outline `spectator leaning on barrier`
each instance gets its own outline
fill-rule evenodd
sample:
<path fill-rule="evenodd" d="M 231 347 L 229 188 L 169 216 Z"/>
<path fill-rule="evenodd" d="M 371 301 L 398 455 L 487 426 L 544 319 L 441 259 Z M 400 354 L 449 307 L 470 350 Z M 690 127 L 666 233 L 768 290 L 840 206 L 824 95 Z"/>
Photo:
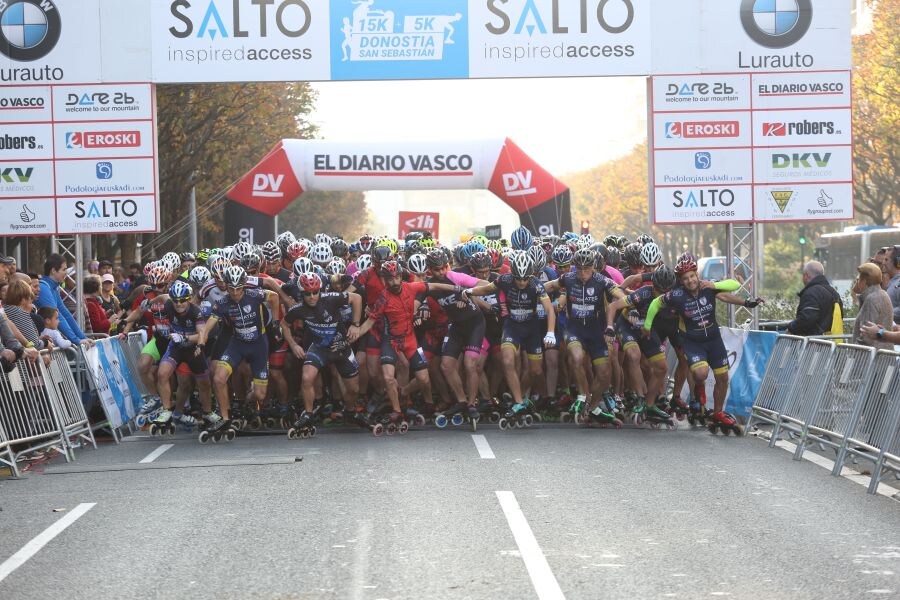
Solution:
<path fill-rule="evenodd" d="M 829 283 L 824 274 L 824 267 L 819 261 L 811 261 L 804 265 L 802 275 L 804 287 L 799 293 L 799 303 L 795 319 L 789 323 L 787 330 L 790 334 L 805 336 L 827 335 L 833 328 L 835 318 L 842 323 L 843 313 L 843 307 L 839 294 Z"/>
<path fill-rule="evenodd" d="M 886 290 L 892 304 L 893 320 L 895 324 L 900 324 L 900 245 L 894 245 L 891 249 L 884 263 L 884 268 L 886 273 L 890 278 Z"/>
<path fill-rule="evenodd" d="M 0 283 L 4 283 L 8 282 L 10 275 L 11 271 L 14 271 L 15 267 L 15 261 L 12 257 L 8 257 L 0 255 Z"/>
<path fill-rule="evenodd" d="M 868 323 L 872 323 L 889 331 L 893 324 L 893 309 L 887 293 L 881 288 L 882 272 L 878 265 L 870 262 L 862 264 L 857 268 L 859 275 L 852 291 L 859 294 L 860 310 L 853 327 L 852 343 L 873 346 L 877 349 L 892 349 L 892 343 L 878 340 L 872 341 L 861 335 L 861 326 Z"/>
<path fill-rule="evenodd" d="M 9 326 L 9 322 L 4 314 L 0 314 L 0 351 L 0 368 L 5 372 L 10 372 L 13 368 L 15 361 L 21 358 L 23 355 L 30 360 L 38 359 L 39 353 L 34 347 L 27 348 L 17 340 Z"/>
<path fill-rule="evenodd" d="M 44 264 L 44 275 L 40 280 L 40 291 L 36 303 L 39 308 L 55 308 L 59 314 L 59 329 L 65 338 L 74 343 L 80 343 L 87 338 L 73 316 L 66 308 L 60 295 L 60 285 L 66 277 L 67 269 L 66 261 L 61 255 L 54 253 L 49 256 Z"/>
<path fill-rule="evenodd" d="M 34 294 L 30 285 L 23 280 L 16 280 L 11 283 L 7 292 L 7 299 L 4 309 L 6 315 L 10 322 L 16 326 L 26 341 L 38 350 L 43 350 L 46 346 L 45 340 L 41 336 L 31 315 L 33 307 Z"/>

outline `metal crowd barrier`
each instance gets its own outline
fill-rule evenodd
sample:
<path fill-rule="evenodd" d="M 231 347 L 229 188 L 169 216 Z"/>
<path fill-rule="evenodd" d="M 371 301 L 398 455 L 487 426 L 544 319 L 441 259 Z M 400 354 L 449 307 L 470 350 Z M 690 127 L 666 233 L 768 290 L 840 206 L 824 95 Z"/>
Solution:
<path fill-rule="evenodd" d="M 20 477 L 16 462 L 16 458 L 12 452 L 9 441 L 1 422 L 0 424 L 0 465 L 7 465 L 12 470 L 12 474 L 16 477 Z"/>
<path fill-rule="evenodd" d="M 773 448 L 783 430 L 798 434 L 802 433 L 816 411 L 823 398 L 825 386 L 828 382 L 828 375 L 833 368 L 835 343 L 816 339 L 808 340 L 801 355 L 797 371 L 794 375 L 794 381 L 784 405 L 775 423 L 769 445 Z"/>
<path fill-rule="evenodd" d="M 141 332 L 127 333 L 126 342 L 120 342 L 121 347 L 126 358 L 128 368 L 133 377 L 134 382 L 138 389 L 142 397 L 147 397 L 149 393 L 142 378 L 140 376 L 139 364 L 140 354 L 142 349 L 146 343 L 146 336 Z"/>
<path fill-rule="evenodd" d="M 784 406 L 789 396 L 799 364 L 802 351 L 806 342 L 805 338 L 787 335 L 782 335 L 777 338 L 773 351 L 768 363 L 747 424 L 748 431 L 755 422 L 765 422 L 773 425 L 777 423 Z"/>
<path fill-rule="evenodd" d="M 875 353 L 874 348 L 847 344 L 842 344 L 835 347 L 833 364 L 823 396 L 816 409 L 805 422 L 794 456 L 794 460 L 800 460 L 805 449 L 807 440 L 814 440 L 838 452 L 849 431 L 854 413 L 861 405 L 869 389 L 872 378 L 871 367 Z"/>
<path fill-rule="evenodd" d="M 859 400 L 851 416 L 845 438 L 839 448 L 832 475 L 839 475 L 848 457 L 866 459 L 874 464 L 868 492 L 874 494 L 886 470 L 900 477 L 900 354 L 891 351 L 881 350 L 876 353 L 870 372 L 871 381 L 866 393 Z"/>
<path fill-rule="evenodd" d="M 72 348 L 66 350 L 56 349 L 49 353 L 50 363 L 47 369 L 49 377 L 46 381 L 53 386 L 60 410 L 59 416 L 67 441 L 77 437 L 96 448 L 96 442 L 91 424 L 88 419 L 81 395 L 81 389 L 76 383 L 71 366 L 78 353 Z"/>

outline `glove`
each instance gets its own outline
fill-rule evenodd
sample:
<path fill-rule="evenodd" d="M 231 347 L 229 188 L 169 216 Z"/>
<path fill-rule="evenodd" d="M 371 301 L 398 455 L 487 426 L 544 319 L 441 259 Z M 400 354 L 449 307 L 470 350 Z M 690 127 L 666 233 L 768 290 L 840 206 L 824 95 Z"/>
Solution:
<path fill-rule="evenodd" d="M 628 314 L 628 320 L 632 326 L 637 326 L 641 320 L 640 313 L 635 309 L 631 309 Z"/>
<path fill-rule="evenodd" d="M 170 336 L 171 342 L 177 345 L 182 345 L 185 341 L 185 337 L 178 333 L 173 332 Z"/>
<path fill-rule="evenodd" d="M 276 343 L 280 345 L 284 340 L 283 333 L 281 327 L 281 322 L 278 320 L 272 320 L 273 334 L 273 338 Z"/>
<path fill-rule="evenodd" d="M 549 347 L 556 347 L 556 341 L 555 332 L 547 332 L 543 339 L 544 346 Z"/>
<path fill-rule="evenodd" d="M 759 304 L 764 302 L 763 298 L 758 297 L 754 299 L 748 299 L 744 301 L 743 305 L 748 308 L 756 308 Z"/>
<path fill-rule="evenodd" d="M 615 329 L 611 326 L 607 326 L 604 335 L 607 337 L 615 337 Z"/>
<path fill-rule="evenodd" d="M 339 336 L 334 338 L 329 348 L 333 352 L 339 353 L 349 348 L 349 344 L 347 340 L 343 336 Z"/>

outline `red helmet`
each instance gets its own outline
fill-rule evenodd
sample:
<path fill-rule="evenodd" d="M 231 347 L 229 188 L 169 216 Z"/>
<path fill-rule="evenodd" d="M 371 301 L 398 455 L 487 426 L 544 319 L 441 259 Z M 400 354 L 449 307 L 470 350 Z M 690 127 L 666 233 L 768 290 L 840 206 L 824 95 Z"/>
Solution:
<path fill-rule="evenodd" d="M 680 276 L 691 271 L 696 271 L 698 267 L 695 257 L 689 253 L 684 253 L 679 258 L 674 269 L 676 275 Z"/>
<path fill-rule="evenodd" d="M 321 287 L 321 279 L 316 273 L 303 273 L 297 277 L 297 285 L 304 291 L 318 291 Z"/>
<path fill-rule="evenodd" d="M 309 245 L 303 241 L 299 240 L 295 240 L 288 245 L 287 250 L 287 254 L 291 261 L 294 261 L 299 258 L 306 256 L 309 250 Z"/>
<path fill-rule="evenodd" d="M 380 273 L 383 277 L 393 277 L 402 274 L 403 271 L 401 265 L 396 261 L 390 260 L 384 262 L 381 264 Z"/>

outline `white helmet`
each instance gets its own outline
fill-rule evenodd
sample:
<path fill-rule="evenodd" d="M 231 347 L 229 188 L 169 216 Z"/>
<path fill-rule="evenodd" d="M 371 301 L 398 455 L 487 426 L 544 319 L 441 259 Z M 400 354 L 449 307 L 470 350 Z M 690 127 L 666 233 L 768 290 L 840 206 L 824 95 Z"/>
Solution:
<path fill-rule="evenodd" d="M 322 243 L 330 245 L 333 240 L 330 236 L 324 233 L 317 233 L 314 237 L 316 243 Z"/>
<path fill-rule="evenodd" d="M 658 264 L 662 259 L 660 250 L 657 244 L 653 242 L 649 242 L 644 245 L 640 253 L 640 260 L 642 264 L 649 267 Z"/>
<path fill-rule="evenodd" d="M 514 278 L 521 278 L 530 277 L 533 273 L 534 262 L 531 256 L 525 251 L 518 251 L 510 257 L 510 269 Z"/>
<path fill-rule="evenodd" d="M 370 254 L 363 254 L 356 258 L 355 263 L 358 271 L 364 271 L 372 266 L 372 260 Z"/>
<path fill-rule="evenodd" d="M 333 258 L 333 253 L 331 249 L 330 244 L 322 242 L 317 242 L 310 251 L 309 256 L 313 261 L 313 262 L 324 265 L 329 263 Z"/>
<path fill-rule="evenodd" d="M 326 273 L 333 275 L 346 273 L 346 264 L 344 260 L 338 257 L 334 257 L 327 265 L 325 268 Z"/>
<path fill-rule="evenodd" d="M 300 257 L 294 261 L 293 266 L 293 271 L 295 275 L 299 276 L 304 273 L 314 272 L 314 266 L 311 260 L 307 257 Z"/>
<path fill-rule="evenodd" d="M 233 253 L 234 253 L 232 258 L 240 261 L 242 259 L 253 251 L 253 246 L 248 242 L 242 241 L 234 245 L 233 249 Z"/>
<path fill-rule="evenodd" d="M 428 268 L 426 256 L 423 254 L 413 254 L 408 260 L 408 266 L 411 272 L 417 275 L 421 275 L 425 273 Z M 359 264 L 359 260 L 357 260 L 357 265 Z"/>

